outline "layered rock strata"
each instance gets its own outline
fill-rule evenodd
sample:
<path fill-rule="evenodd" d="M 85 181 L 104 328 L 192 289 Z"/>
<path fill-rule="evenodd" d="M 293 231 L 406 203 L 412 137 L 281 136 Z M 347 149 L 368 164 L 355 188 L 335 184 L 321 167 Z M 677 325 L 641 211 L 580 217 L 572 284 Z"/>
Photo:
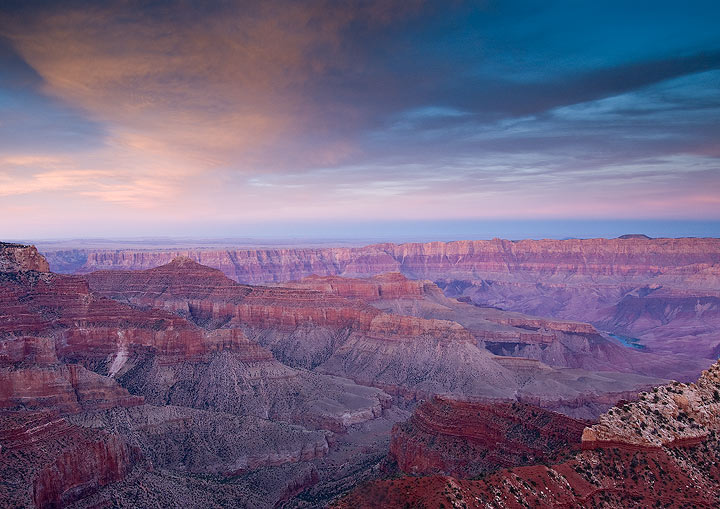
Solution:
<path fill-rule="evenodd" d="M 380 244 L 358 248 L 295 249 L 151 251 L 85 251 L 49 253 L 51 264 L 82 273 L 110 269 L 146 269 L 164 264 L 181 255 L 219 269 L 236 281 L 252 284 L 298 280 L 312 275 L 366 277 L 387 272 L 399 272 L 413 279 L 429 279 L 438 283 L 448 295 L 465 297 L 480 305 L 538 315 L 593 323 L 606 330 L 628 336 L 651 349 L 712 359 L 719 343 L 712 333 L 719 326 L 714 316 L 720 294 L 720 240 L 708 238 L 656 239 L 632 237 L 615 239 L 530 240 L 516 241 L 505 240 L 441 242 L 421 244 Z M 700 310 L 694 317 L 686 313 L 687 305 L 678 301 L 680 297 L 694 299 Z M 639 295 L 640 303 L 621 302 L 628 295 Z M 661 312 L 665 300 L 679 314 Z M 331 280 L 305 284 L 334 288 Z M 635 313 L 638 306 L 647 308 L 647 312 Z M 654 300 L 644 300 L 659 289 Z M 697 377 L 698 369 L 688 377 Z"/>
<path fill-rule="evenodd" d="M 445 474 L 460 477 L 475 477 L 488 471 L 544 461 L 563 452 L 567 453 L 576 448 L 586 423 L 530 405 L 515 402 L 467 401 L 437 397 L 421 404 L 408 421 L 398 424 L 393 428 L 390 449 L 390 458 L 395 461 L 402 472 L 415 475 Z"/>
<path fill-rule="evenodd" d="M 12 413 L 2 412 L 0 416 L 0 477 L 4 480 L 0 485 L 0 498 L 6 506 L 47 508 L 64 507 L 112 483 L 124 479 L 143 459 L 138 449 L 131 446 L 121 437 L 98 430 L 92 430 L 73 425 L 55 413 L 20 412 Z"/>

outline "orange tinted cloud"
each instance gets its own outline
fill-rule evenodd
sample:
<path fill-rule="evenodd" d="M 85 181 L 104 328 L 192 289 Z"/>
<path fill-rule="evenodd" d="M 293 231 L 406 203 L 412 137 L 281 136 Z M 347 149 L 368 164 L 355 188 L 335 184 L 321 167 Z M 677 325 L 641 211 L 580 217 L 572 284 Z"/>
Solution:
<path fill-rule="evenodd" d="M 341 51 L 342 32 L 350 23 L 383 24 L 412 10 L 415 2 L 337 2 L 331 0 L 308 2 L 259 2 L 255 5 L 239 2 L 220 8 L 209 6 L 189 10 L 161 8 L 149 13 L 128 3 L 97 3 L 90 7 L 46 9 L 29 18 L 9 19 L 0 28 L 22 56 L 45 81 L 45 92 L 82 108 L 114 128 L 111 142 L 158 154 L 180 153 L 200 166 L 232 164 L 238 169 L 275 169 L 285 160 L 280 154 L 282 144 L 311 125 L 322 125 L 316 105 L 309 103 L 306 88 L 323 73 L 351 65 Z M 338 146 L 332 145 L 304 153 L 305 164 L 337 162 Z M 349 153 L 346 141 L 340 153 Z"/>

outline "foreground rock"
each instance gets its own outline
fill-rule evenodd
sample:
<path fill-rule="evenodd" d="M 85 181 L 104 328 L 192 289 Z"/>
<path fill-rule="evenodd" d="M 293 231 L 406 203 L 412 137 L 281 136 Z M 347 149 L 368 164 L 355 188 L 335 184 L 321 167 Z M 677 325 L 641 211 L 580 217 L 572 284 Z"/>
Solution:
<path fill-rule="evenodd" d="M 530 405 L 514 402 L 490 402 L 468 401 L 437 397 L 420 405 L 408 421 L 398 424 L 393 428 L 390 457 L 402 472 L 415 475 L 445 474 L 460 477 L 476 477 L 481 474 L 503 468 L 539 462 L 579 449 L 578 444 L 586 423 Z"/>
<path fill-rule="evenodd" d="M 370 508 L 375 507 L 489 507 L 718 507 L 720 499 L 720 362 L 705 371 L 697 382 L 689 385 L 673 383 L 642 394 L 637 401 L 621 404 L 602 416 L 599 423 L 585 429 L 577 445 L 584 449 L 563 462 L 513 468 L 496 472 L 480 480 L 466 480 L 449 476 L 409 477 L 366 484 L 336 503 L 336 507 Z"/>

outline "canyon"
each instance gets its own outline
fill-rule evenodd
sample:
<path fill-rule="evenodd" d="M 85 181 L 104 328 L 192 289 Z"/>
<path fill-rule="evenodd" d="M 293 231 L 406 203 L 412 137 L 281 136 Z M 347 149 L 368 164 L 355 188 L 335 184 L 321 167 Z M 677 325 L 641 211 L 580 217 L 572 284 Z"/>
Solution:
<path fill-rule="evenodd" d="M 495 310 L 485 310 L 446 298 L 434 283 L 413 281 L 399 274 L 387 274 L 367 279 L 315 277 L 271 286 L 257 286 L 235 283 L 220 272 L 182 257 L 156 268 L 138 271 L 98 271 L 84 276 L 93 292 L 121 302 L 169 310 L 213 331 L 241 330 L 245 336 L 269 349 L 277 359 L 291 367 L 351 379 L 360 385 L 377 387 L 396 398 L 396 404 L 412 402 L 438 394 L 453 394 L 461 396 L 528 399 L 576 415 L 596 415 L 609 404 L 608 394 L 618 396 L 658 382 L 657 372 L 669 373 L 666 360 L 635 352 L 625 353 L 588 324 L 543 319 Z M 523 357 L 496 356 L 484 346 L 488 339 L 494 342 L 505 340 L 528 345 L 557 345 L 554 350 L 564 352 L 554 366 Z M 602 356 L 588 347 L 588 341 L 598 345 L 596 350 L 619 351 L 603 365 Z M 613 369 L 619 358 L 630 367 L 623 372 Z M 146 386 L 146 379 L 133 373 L 131 378 Z"/>
<path fill-rule="evenodd" d="M 682 470 L 689 463 L 704 482 L 713 483 L 713 474 L 688 455 L 679 465 L 676 451 L 705 450 L 715 444 L 717 367 L 698 375 L 711 364 L 720 346 L 716 331 L 720 242 L 714 239 L 654 239 L 634 238 L 578 241 L 486 241 L 301 249 L 51 252 L 44 257 L 32 246 L 0 242 L 0 476 L 6 481 L 0 495 L 17 507 L 175 506 L 184 504 L 259 507 L 318 507 L 333 503 L 348 507 L 397 507 L 406 495 L 416 504 L 458 506 L 503 499 L 513 508 L 516 493 L 534 492 L 536 504 L 627 503 L 630 497 L 649 497 L 641 485 L 651 473 L 617 487 L 611 476 L 628 469 L 625 462 L 654 461 L 673 476 L 696 475 Z M 537 499 L 537 482 L 548 495 Z M 712 500 L 712 491 L 697 500 Z"/>
<path fill-rule="evenodd" d="M 328 276 L 365 277 L 397 271 L 410 279 L 428 279 L 438 284 L 447 296 L 465 298 L 478 305 L 540 316 L 588 322 L 600 329 L 629 337 L 649 350 L 706 359 L 706 366 L 717 356 L 718 341 L 714 333 L 720 324 L 720 239 L 704 238 L 654 239 L 636 235 L 613 239 L 528 240 L 514 241 L 498 239 L 491 240 L 372 245 L 364 247 L 327 248 L 146 250 L 58 250 L 45 252 L 51 267 L 59 272 L 82 273 L 111 269 L 142 270 L 165 264 L 179 256 L 186 256 L 200 263 L 216 268 L 238 282 L 253 284 L 294 281 L 313 275 Z"/>

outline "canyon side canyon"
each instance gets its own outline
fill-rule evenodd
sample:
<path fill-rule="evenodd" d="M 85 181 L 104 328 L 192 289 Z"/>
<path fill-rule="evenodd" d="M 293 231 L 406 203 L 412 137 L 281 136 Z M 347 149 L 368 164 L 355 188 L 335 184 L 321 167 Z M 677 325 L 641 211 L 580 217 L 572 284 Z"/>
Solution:
<path fill-rule="evenodd" d="M 618 239 L 436 242 L 425 244 L 380 244 L 358 248 L 137 250 L 68 250 L 39 252 L 34 246 L 0 243 L 0 498 L 6 507 L 392 507 L 534 507 L 717 506 L 720 502 L 720 477 L 717 436 L 720 424 L 720 367 L 714 363 L 720 353 L 720 239 L 654 239 L 633 236 Z"/>

